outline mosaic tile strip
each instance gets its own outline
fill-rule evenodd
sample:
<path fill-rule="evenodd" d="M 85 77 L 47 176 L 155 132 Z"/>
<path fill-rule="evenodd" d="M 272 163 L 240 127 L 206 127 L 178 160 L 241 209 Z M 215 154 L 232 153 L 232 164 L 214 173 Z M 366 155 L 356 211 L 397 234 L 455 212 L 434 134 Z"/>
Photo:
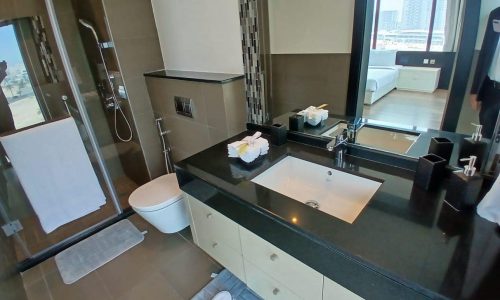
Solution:
<path fill-rule="evenodd" d="M 243 52 L 243 57 L 245 77 L 245 86 L 248 117 L 248 121 L 252 123 L 261 124 L 265 122 L 266 110 L 265 104 L 264 77 L 263 67 L 259 38 L 258 7 L 258 0 L 239 0 L 239 6 L 241 33 L 241 37 Z"/>

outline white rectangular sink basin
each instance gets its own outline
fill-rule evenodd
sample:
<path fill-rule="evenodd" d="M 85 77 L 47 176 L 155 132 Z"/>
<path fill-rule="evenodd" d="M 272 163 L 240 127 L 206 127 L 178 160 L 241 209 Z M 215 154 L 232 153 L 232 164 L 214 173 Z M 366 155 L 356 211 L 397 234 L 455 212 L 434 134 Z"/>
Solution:
<path fill-rule="evenodd" d="M 314 207 L 318 205 L 318 209 L 337 218 L 352 224 L 381 185 L 383 183 L 340 171 L 290 156 L 288 156 L 252 180 L 255 183 L 298 201 Z"/>

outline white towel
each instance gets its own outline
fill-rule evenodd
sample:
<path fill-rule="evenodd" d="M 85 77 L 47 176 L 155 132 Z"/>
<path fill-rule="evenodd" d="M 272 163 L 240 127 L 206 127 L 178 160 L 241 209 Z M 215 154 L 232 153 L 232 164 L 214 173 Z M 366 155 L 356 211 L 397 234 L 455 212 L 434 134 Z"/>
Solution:
<path fill-rule="evenodd" d="M 309 124 L 313 126 L 315 126 L 321 122 L 322 120 L 326 120 L 328 117 L 328 110 L 322 109 L 320 109 L 314 106 L 311 106 L 296 114 L 302 115 L 305 117 L 305 121 Z"/>
<path fill-rule="evenodd" d="M 251 144 L 253 145 L 248 145 L 242 153 L 240 153 L 239 157 L 244 161 L 247 163 L 249 163 L 255 160 L 260 154 L 260 148 L 257 146 L 259 145 Z"/>
<path fill-rule="evenodd" d="M 477 213 L 482 217 L 492 222 L 494 222 L 500 225 L 500 176 L 495 181 L 489 192 L 487 193 L 479 204 L 477 208 Z"/>
<path fill-rule="evenodd" d="M 228 151 L 228 157 L 238 157 L 247 163 L 251 162 L 261 155 L 267 154 L 269 150 L 269 142 L 265 139 L 260 136 L 262 132 L 257 132 L 252 136 L 248 136 L 239 141 L 234 142 L 227 145 Z"/>
<path fill-rule="evenodd" d="M 98 209 L 105 204 L 105 197 L 89 159 L 73 118 L 68 118 L 62 120 L 49 123 L 15 133 L 4 137 L 0 137 L 0 141 L 4 147 L 25 192 L 46 233 L 50 233 L 58 227 L 88 214 Z"/>

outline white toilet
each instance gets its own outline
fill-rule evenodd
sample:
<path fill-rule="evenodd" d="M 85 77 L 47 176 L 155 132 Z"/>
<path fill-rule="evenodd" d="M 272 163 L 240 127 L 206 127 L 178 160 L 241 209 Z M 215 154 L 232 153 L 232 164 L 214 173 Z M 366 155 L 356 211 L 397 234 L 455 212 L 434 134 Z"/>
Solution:
<path fill-rule="evenodd" d="M 133 210 L 160 231 L 164 233 L 174 233 L 186 228 L 189 224 L 186 208 L 182 193 L 179 187 L 175 173 L 171 173 L 157 178 L 141 186 L 131 193 L 129 199 L 129 203 Z"/>

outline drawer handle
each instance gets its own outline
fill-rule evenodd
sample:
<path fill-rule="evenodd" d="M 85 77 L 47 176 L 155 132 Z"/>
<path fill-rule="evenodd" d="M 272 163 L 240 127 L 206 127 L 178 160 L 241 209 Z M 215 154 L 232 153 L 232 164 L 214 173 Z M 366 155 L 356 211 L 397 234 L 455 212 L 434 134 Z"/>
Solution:
<path fill-rule="evenodd" d="M 206 215 L 207 219 L 211 219 L 213 215 L 211 214 L 213 213 L 209 213 Z"/>
<path fill-rule="evenodd" d="M 273 253 L 274 254 L 270 255 L 270 260 L 272 261 L 276 261 L 278 259 L 278 255 Z"/>
<path fill-rule="evenodd" d="M 217 241 L 216 243 L 215 241 L 212 245 L 212 248 L 216 248 L 218 245 Z"/>
<path fill-rule="evenodd" d="M 272 292 L 274 296 L 275 295 L 279 295 L 277 294 L 281 291 L 277 288 L 274 288 Z"/>

